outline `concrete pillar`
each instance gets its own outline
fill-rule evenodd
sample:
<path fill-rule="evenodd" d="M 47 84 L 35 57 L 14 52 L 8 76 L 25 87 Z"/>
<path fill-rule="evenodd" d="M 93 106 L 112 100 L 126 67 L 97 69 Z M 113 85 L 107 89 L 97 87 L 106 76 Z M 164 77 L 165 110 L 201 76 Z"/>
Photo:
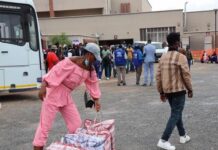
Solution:
<path fill-rule="evenodd" d="M 49 0 L 49 9 L 50 17 L 55 17 L 54 7 L 53 2 L 53 0 Z"/>

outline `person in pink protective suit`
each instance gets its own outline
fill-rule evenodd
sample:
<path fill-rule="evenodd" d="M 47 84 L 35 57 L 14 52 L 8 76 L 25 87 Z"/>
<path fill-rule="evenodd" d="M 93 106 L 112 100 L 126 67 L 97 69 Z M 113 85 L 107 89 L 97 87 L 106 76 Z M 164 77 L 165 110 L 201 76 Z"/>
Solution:
<path fill-rule="evenodd" d="M 95 71 L 92 64 L 97 60 L 101 61 L 100 53 L 100 49 L 98 45 L 94 43 L 88 43 L 84 49 L 84 56 L 76 56 L 69 58 L 67 58 L 61 61 L 50 70 L 50 72 L 43 77 L 43 81 L 39 93 L 39 97 L 42 101 L 42 105 L 39 125 L 36 131 L 34 140 L 33 141 L 33 150 L 43 150 L 43 148 L 46 143 L 48 137 L 48 133 L 51 128 L 57 112 L 61 113 L 63 117 L 67 127 L 69 133 L 74 133 L 76 129 L 80 127 L 82 122 L 79 113 L 73 100 L 71 96 L 71 92 L 77 87 L 84 82 L 87 89 L 95 102 L 95 107 L 96 111 L 100 111 L 100 104 L 99 100 L 101 93 L 99 87 L 98 79 Z"/>

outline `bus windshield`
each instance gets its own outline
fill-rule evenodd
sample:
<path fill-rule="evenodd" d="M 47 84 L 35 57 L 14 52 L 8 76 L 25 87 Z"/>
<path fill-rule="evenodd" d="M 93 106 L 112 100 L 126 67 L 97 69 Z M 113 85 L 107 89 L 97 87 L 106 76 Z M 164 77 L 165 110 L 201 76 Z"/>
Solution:
<path fill-rule="evenodd" d="M 8 14 L 0 13 L 0 41 L 2 42 L 14 44 L 21 45 L 25 44 L 24 43 L 24 26 L 22 24 L 21 19 L 21 15 L 19 14 Z"/>
<path fill-rule="evenodd" d="M 27 5 L 15 4 L 17 5 L 10 3 L 6 3 L 0 2 L 0 42 L 18 45 L 22 46 L 27 42 L 29 42 L 29 47 L 30 45 L 31 50 L 36 51 L 39 49 L 39 44 L 37 40 L 39 38 L 38 35 L 37 24 L 35 12 L 34 10 L 31 6 Z"/>

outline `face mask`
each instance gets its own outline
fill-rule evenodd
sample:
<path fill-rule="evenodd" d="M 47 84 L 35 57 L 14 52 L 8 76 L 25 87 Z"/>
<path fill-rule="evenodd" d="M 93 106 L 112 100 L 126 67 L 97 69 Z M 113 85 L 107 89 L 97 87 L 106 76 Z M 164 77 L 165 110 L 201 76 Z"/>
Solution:
<path fill-rule="evenodd" d="M 90 60 L 86 59 L 84 61 L 85 66 L 88 67 L 89 65 L 89 61 Z"/>

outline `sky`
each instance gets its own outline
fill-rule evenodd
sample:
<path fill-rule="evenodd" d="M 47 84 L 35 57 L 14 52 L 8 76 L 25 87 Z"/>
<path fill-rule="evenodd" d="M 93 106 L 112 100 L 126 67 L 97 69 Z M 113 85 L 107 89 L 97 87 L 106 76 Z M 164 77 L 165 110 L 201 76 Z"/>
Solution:
<path fill-rule="evenodd" d="M 180 9 L 184 9 L 184 6 L 186 1 L 188 2 L 186 6 L 187 11 L 192 11 L 209 10 L 218 9 L 218 0 L 149 0 L 150 4 L 151 4 L 152 8 L 153 11 L 164 10 Z"/>

